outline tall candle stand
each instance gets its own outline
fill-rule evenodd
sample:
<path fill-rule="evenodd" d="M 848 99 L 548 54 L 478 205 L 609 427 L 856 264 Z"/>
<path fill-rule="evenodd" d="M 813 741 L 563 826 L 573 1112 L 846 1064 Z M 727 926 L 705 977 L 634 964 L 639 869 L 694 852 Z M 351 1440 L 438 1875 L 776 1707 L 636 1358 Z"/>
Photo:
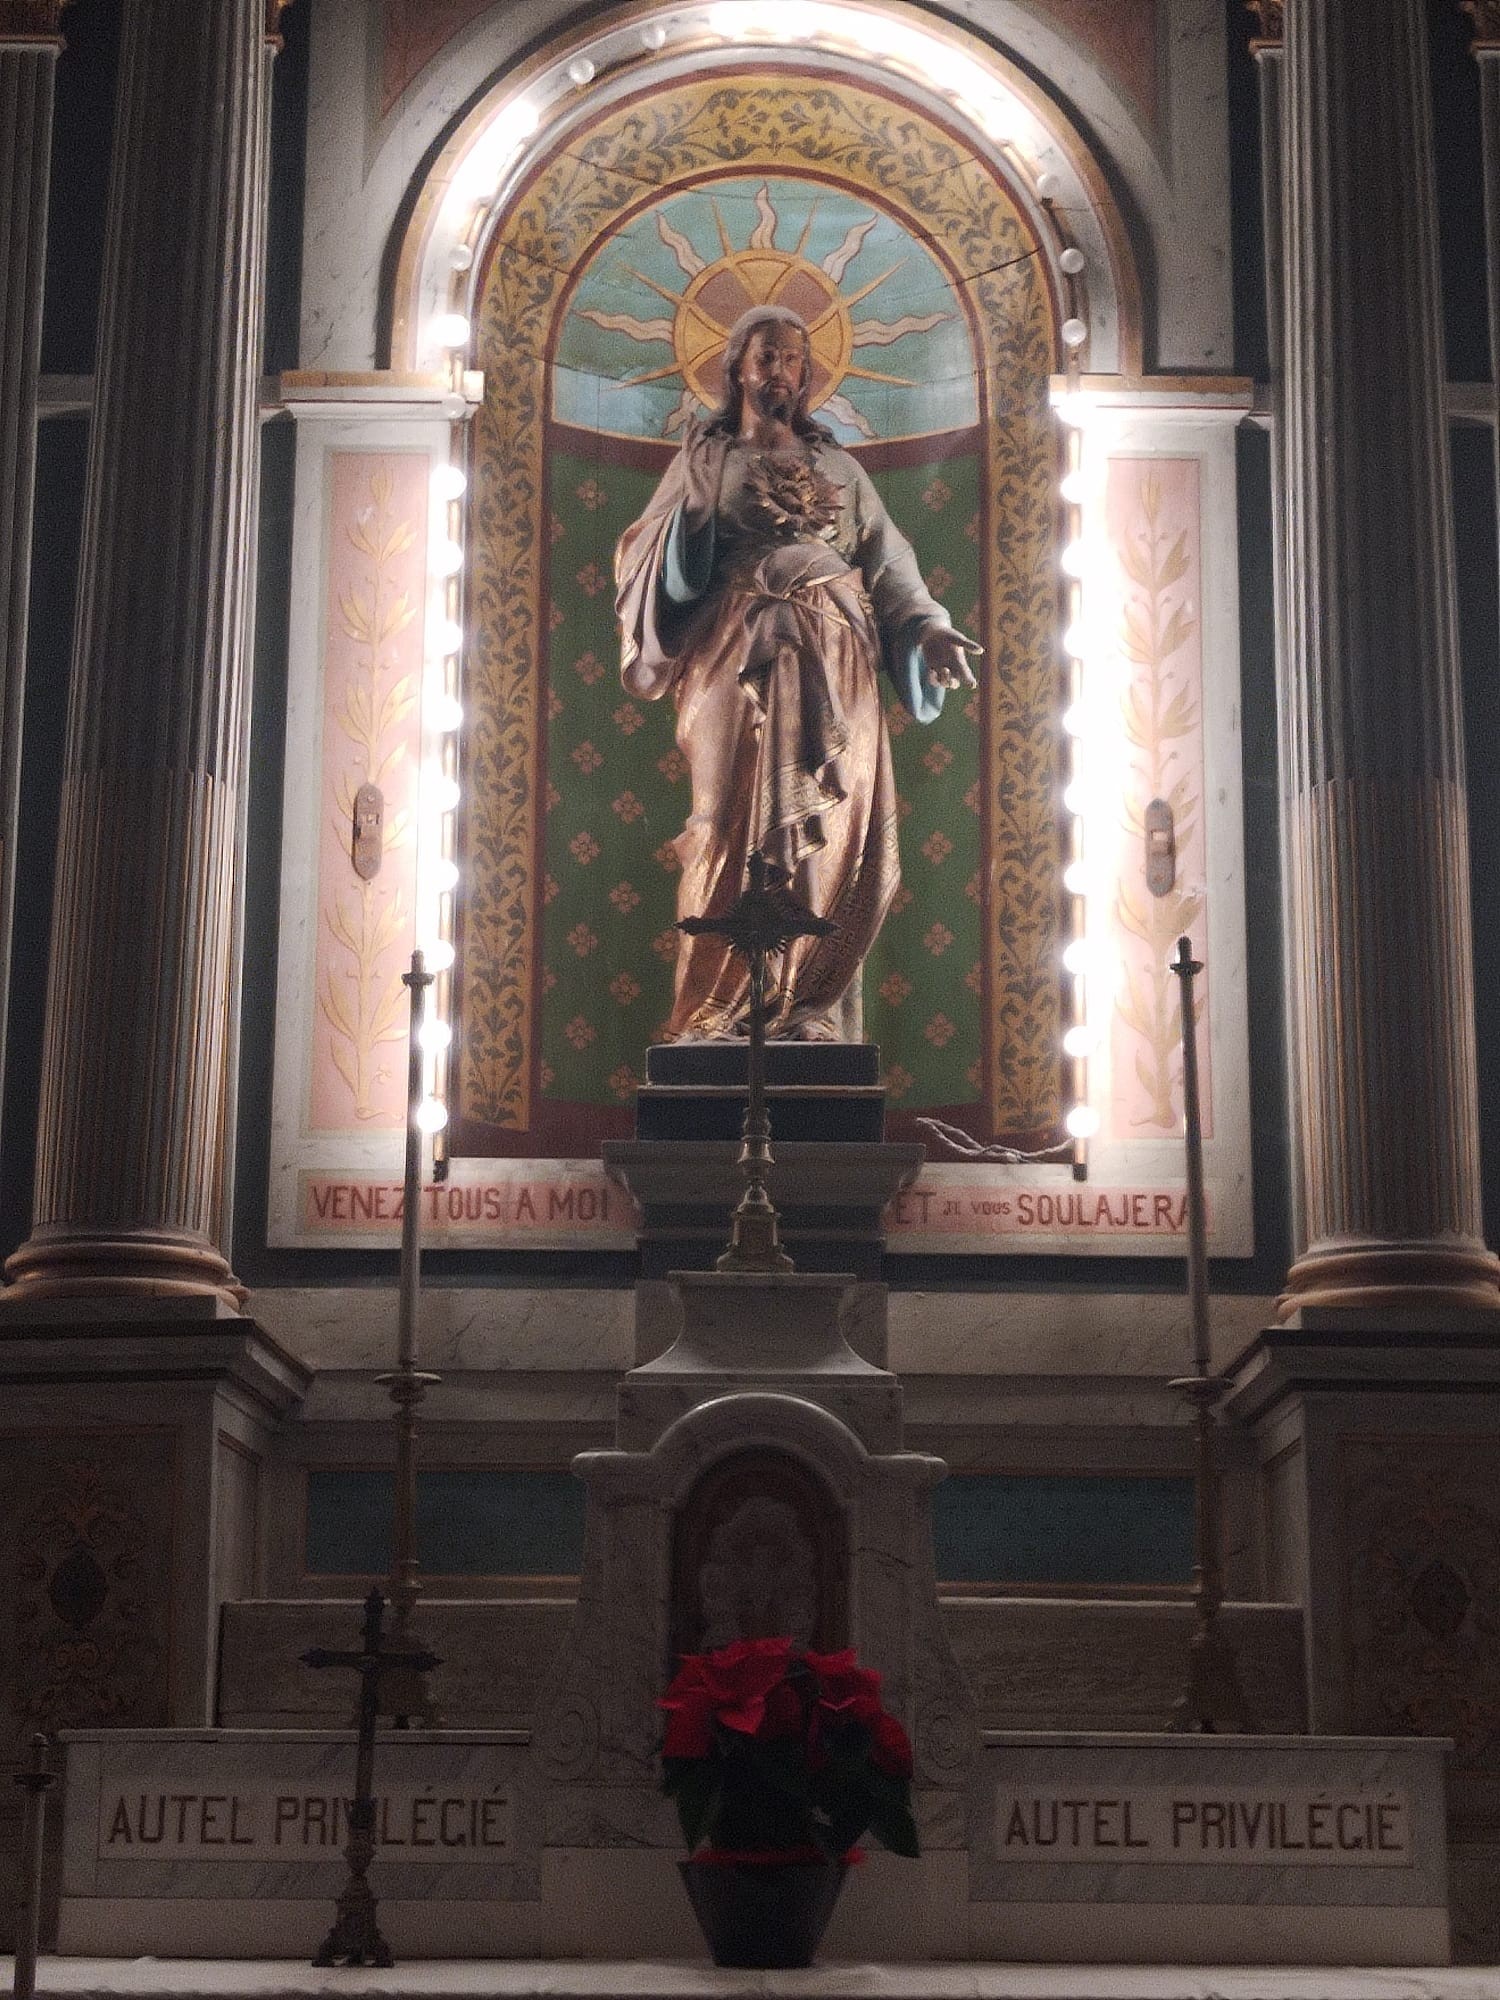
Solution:
<path fill-rule="evenodd" d="M 395 1461 L 389 1597 L 393 1612 L 390 1652 L 411 1655 L 421 1650 L 412 1637 L 412 1617 L 420 1594 L 416 1541 L 418 1412 L 428 1388 L 440 1382 L 440 1375 L 417 1367 L 421 1265 L 420 1209 L 423 1136 L 418 1117 L 423 1093 L 422 1033 L 427 989 L 434 983 L 419 949 L 402 979 L 411 994 L 404 1183 L 398 1295 L 397 1366 L 375 1379 L 387 1389 L 394 1407 Z M 439 1719 L 427 1683 L 425 1667 L 402 1665 L 389 1668 L 380 1680 L 380 1711 L 398 1727 L 437 1725 Z"/>
<path fill-rule="evenodd" d="M 1211 1369 L 1207 1237 L 1195 1013 L 1194 980 L 1204 967 L 1192 957 L 1189 938 L 1182 936 L 1171 968 L 1180 980 L 1187 1191 L 1188 1275 L 1192 1332 L 1192 1373 L 1171 1383 L 1189 1405 L 1195 1430 L 1195 1505 L 1194 1632 L 1190 1643 L 1187 1685 L 1171 1716 L 1173 1730 L 1214 1733 L 1226 1725 L 1232 1730 L 1252 1731 L 1257 1727 L 1241 1687 L 1235 1651 L 1220 1631 L 1218 1620 L 1224 1597 L 1221 1523 L 1215 1449 L 1216 1411 L 1226 1384 Z"/>

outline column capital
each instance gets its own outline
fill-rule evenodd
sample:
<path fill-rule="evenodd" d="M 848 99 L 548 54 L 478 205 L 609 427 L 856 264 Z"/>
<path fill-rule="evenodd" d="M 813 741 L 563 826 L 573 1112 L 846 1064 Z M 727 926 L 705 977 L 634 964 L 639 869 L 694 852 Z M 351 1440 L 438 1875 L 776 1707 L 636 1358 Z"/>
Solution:
<path fill-rule="evenodd" d="M 49 44 L 61 47 L 61 15 L 68 0 L 0 0 L 0 44 Z"/>
<path fill-rule="evenodd" d="M 1459 0 L 1460 11 L 1469 15 L 1473 24 L 1471 48 L 1475 55 L 1500 53 L 1500 0 Z"/>
<path fill-rule="evenodd" d="M 1256 18 L 1257 30 L 1250 42 L 1251 53 L 1257 55 L 1268 52 L 1278 52 L 1282 49 L 1284 36 L 1284 0 L 1245 0 L 1245 10 Z"/>

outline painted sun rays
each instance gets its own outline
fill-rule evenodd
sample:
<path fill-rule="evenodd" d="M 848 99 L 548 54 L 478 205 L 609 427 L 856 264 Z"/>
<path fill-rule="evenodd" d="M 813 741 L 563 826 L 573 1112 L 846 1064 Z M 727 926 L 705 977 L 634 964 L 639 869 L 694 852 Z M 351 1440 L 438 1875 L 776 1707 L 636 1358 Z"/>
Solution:
<path fill-rule="evenodd" d="M 854 319 L 854 308 L 900 274 L 909 259 L 900 255 L 861 281 L 857 267 L 882 217 L 867 213 L 849 220 L 838 241 L 816 258 L 808 253 L 824 196 L 814 192 L 793 248 L 777 247 L 782 221 L 769 180 L 762 180 L 754 194 L 754 221 L 742 246 L 736 243 L 719 196 L 691 190 L 654 214 L 655 233 L 683 281 L 676 288 L 621 258 L 613 267 L 614 286 L 643 289 L 672 308 L 670 315 L 596 306 L 580 306 L 577 317 L 638 344 L 670 346 L 673 358 L 618 377 L 613 386 L 623 391 L 680 379 L 682 393 L 661 421 L 660 435 L 669 437 L 720 401 L 723 351 L 729 330 L 744 311 L 764 302 L 785 305 L 800 313 L 810 327 L 813 352 L 812 405 L 864 440 L 878 435 L 869 415 L 842 388 L 850 380 L 911 390 L 920 378 L 866 367 L 854 358 L 860 349 L 889 347 L 909 336 L 927 334 L 955 318 L 947 309 Z M 700 245 L 710 223 L 716 240 L 709 255 Z M 852 270 L 856 281 L 849 291 L 842 288 Z"/>

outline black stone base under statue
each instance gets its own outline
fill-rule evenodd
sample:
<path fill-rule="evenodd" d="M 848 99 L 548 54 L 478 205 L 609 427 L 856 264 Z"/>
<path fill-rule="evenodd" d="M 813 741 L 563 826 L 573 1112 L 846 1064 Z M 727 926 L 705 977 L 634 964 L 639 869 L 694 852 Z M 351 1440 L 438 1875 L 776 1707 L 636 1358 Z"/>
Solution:
<path fill-rule="evenodd" d="M 766 1045 L 767 1091 L 774 1157 L 770 1191 L 781 1216 L 781 1238 L 802 1271 L 838 1270 L 869 1280 L 880 1277 L 884 1208 L 915 1176 L 924 1158 L 921 1146 L 884 1143 L 885 1095 L 876 1045 L 772 1041 Z M 711 1269 L 728 1238 L 730 1213 L 744 1188 L 737 1162 L 746 1106 L 748 1049 L 744 1041 L 685 1041 L 648 1048 L 645 1083 L 638 1092 L 635 1140 L 605 1143 L 602 1157 L 611 1176 L 629 1190 L 641 1209 L 641 1275 L 653 1279 L 678 1269 Z"/>
<path fill-rule="evenodd" d="M 884 1137 L 885 1092 L 879 1076 L 879 1049 L 872 1044 L 770 1041 L 765 1050 L 768 1109 L 773 1143 L 879 1143 Z M 636 1138 L 643 1141 L 696 1141 L 737 1140 L 742 1133 L 747 1089 L 748 1046 L 744 1041 L 686 1041 L 649 1047 L 645 1082 L 637 1094 Z"/>

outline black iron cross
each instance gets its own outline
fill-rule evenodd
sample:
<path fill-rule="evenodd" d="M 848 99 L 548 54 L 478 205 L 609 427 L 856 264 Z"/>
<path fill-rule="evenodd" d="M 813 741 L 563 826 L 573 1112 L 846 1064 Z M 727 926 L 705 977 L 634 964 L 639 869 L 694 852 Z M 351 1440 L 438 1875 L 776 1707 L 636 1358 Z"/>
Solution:
<path fill-rule="evenodd" d="M 790 1271 L 794 1265 L 778 1244 L 777 1215 L 765 1184 L 771 1161 L 769 1119 L 765 1102 L 765 1039 L 767 960 L 801 936 L 830 936 L 838 925 L 813 914 L 787 887 L 789 877 L 757 848 L 748 857 L 749 886 L 723 917 L 688 917 L 676 926 L 687 935 L 720 934 L 749 964 L 750 990 L 747 1101 L 739 1163 L 746 1183 L 733 1217 L 730 1246 L 717 1261 L 717 1269 L 729 1271 Z"/>
<path fill-rule="evenodd" d="M 316 1966 L 393 1966 L 392 1954 L 378 1927 L 376 1899 L 367 1881 L 367 1871 L 376 1846 L 373 1766 L 380 1680 L 385 1674 L 404 1669 L 424 1673 L 442 1662 L 427 1650 L 383 1650 L 382 1627 L 386 1600 L 378 1587 L 373 1587 L 365 1601 L 360 1651 L 313 1647 L 299 1657 L 312 1668 L 346 1667 L 359 1672 L 355 1793 L 349 1809 L 346 1854 L 350 1875 L 337 1901 L 334 1923 L 313 1961 Z"/>

